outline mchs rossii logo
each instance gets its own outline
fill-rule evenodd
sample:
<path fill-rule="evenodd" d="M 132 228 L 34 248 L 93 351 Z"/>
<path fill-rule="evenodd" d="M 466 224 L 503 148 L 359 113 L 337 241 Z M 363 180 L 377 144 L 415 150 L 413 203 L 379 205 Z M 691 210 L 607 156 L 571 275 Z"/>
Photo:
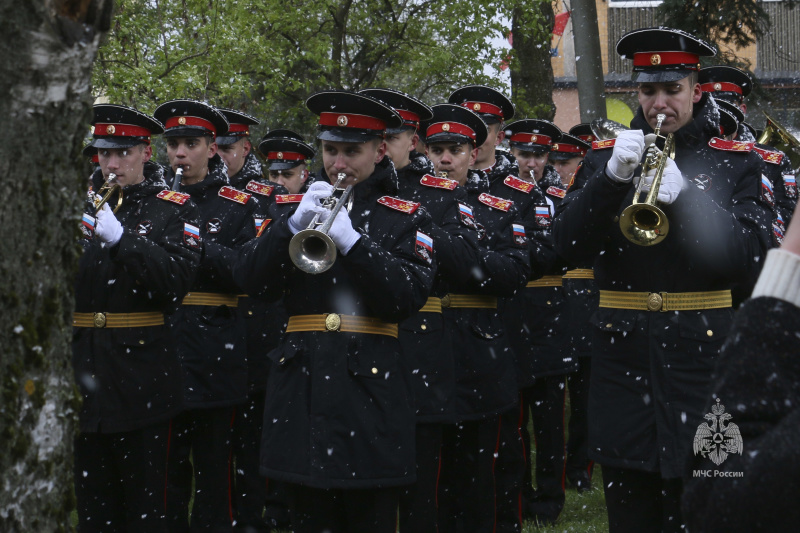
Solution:
<path fill-rule="evenodd" d="M 732 422 L 732 415 L 725 412 L 725 406 L 721 404 L 721 400 L 717 397 L 716 405 L 712 406 L 712 411 L 703 416 L 707 421 L 700 424 L 695 434 L 693 447 L 695 455 L 700 455 L 712 461 L 715 465 L 719 466 L 732 454 L 743 454 L 743 440 L 738 426 Z M 743 472 L 738 472 L 711 470 L 693 470 L 694 477 L 743 477 Z"/>

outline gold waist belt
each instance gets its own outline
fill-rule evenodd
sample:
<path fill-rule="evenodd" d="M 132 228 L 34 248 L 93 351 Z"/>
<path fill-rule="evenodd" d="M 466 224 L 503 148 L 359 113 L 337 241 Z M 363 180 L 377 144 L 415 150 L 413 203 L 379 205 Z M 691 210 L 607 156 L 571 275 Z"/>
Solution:
<path fill-rule="evenodd" d="M 563 275 L 563 278 L 582 279 L 594 279 L 594 274 L 593 269 L 575 269 L 569 270 Z"/>
<path fill-rule="evenodd" d="M 434 297 L 429 297 L 425 304 L 418 312 L 423 312 L 442 313 L 442 299 Z"/>
<path fill-rule="evenodd" d="M 443 308 L 480 308 L 497 309 L 497 298 L 493 296 L 476 295 L 446 294 L 441 300 L 441 304 Z"/>
<path fill-rule="evenodd" d="M 670 293 L 665 292 L 657 293 L 612 291 L 600 290 L 599 306 L 607 308 L 655 311 L 679 311 L 711 309 L 732 307 L 731 290 L 702 292 Z"/>
<path fill-rule="evenodd" d="M 331 314 L 298 315 L 289 317 L 286 333 L 310 331 L 319 331 L 324 332 L 337 331 L 383 335 L 398 337 L 398 325 L 393 323 L 387 323 L 375 318 L 329 313 Z"/>
<path fill-rule="evenodd" d="M 120 328 L 141 327 L 163 325 L 164 321 L 163 313 L 157 312 L 117 313 L 108 313 L 98 312 L 94 313 L 76 312 L 73 315 L 73 327 L 79 327 L 106 328 Z"/>
<path fill-rule="evenodd" d="M 214 306 L 225 305 L 229 307 L 238 307 L 238 301 L 239 297 L 235 295 L 214 293 L 198 292 L 187 293 L 182 302 L 182 305 L 209 306 Z"/>
<path fill-rule="evenodd" d="M 548 275 L 533 281 L 529 281 L 525 286 L 529 288 L 532 287 L 558 287 L 562 286 L 562 276 L 556 275 Z"/>

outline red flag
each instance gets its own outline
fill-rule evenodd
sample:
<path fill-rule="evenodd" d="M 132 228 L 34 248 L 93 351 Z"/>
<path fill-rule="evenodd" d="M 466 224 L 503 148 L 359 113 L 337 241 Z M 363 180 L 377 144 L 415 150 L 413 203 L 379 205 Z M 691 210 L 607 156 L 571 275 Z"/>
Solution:
<path fill-rule="evenodd" d="M 555 16 L 555 23 L 552 32 L 553 35 L 562 36 L 565 28 L 569 20 L 570 16 L 570 12 L 566 11 Z"/>

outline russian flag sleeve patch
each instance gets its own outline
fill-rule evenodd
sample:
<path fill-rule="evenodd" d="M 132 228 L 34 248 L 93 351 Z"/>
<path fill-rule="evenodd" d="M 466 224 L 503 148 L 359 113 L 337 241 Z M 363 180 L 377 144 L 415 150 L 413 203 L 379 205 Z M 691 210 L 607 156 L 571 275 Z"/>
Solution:
<path fill-rule="evenodd" d="M 416 235 L 415 250 L 416 255 L 417 255 L 426 261 L 429 265 L 432 264 L 433 241 L 431 237 L 420 231 L 417 231 Z"/>

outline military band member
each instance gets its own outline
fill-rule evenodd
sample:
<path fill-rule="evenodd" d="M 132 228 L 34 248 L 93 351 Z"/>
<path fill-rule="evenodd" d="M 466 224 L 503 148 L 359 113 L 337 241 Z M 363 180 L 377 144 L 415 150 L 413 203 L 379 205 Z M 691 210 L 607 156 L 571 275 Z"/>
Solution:
<path fill-rule="evenodd" d="M 73 316 L 73 367 L 83 400 L 80 413 L 80 433 L 75 439 L 75 486 L 79 531 L 143 531 L 166 532 L 164 493 L 170 420 L 183 409 L 180 370 L 174 339 L 166 330 L 164 314 L 190 287 L 202 252 L 196 208 L 185 196 L 175 196 L 166 188 L 161 167 L 152 161 L 151 135 L 164 132 L 161 122 L 126 106 L 104 104 L 94 106 L 94 135 L 91 145 L 98 157 L 98 167 L 91 178 L 95 192 L 110 178 L 122 189 L 111 194 L 99 212 L 91 201 L 82 217 L 83 249 L 75 286 L 75 312 Z"/>
<path fill-rule="evenodd" d="M 633 60 L 633 78 L 638 84 L 639 108 L 629 130 L 621 132 L 615 140 L 601 141 L 587 155 L 557 213 L 554 230 L 557 249 L 574 264 L 594 259 L 594 273 L 600 292 L 600 307 L 593 317 L 592 372 L 589 405 L 590 457 L 602 465 L 610 531 L 679 531 L 683 528 L 679 505 L 681 481 L 697 427 L 703 418 L 706 392 L 714 364 L 733 315 L 730 289 L 750 276 L 756 257 L 763 257 L 770 241 L 771 213 L 759 158 L 746 146 L 736 146 L 720 137 L 718 113 L 712 99 L 702 93 L 697 78 L 699 57 L 715 55 L 713 47 L 683 31 L 666 28 L 645 28 L 625 34 L 617 43 L 617 54 Z M 675 158 L 666 158 L 657 202 L 670 224 L 651 228 L 626 224 L 630 216 L 622 211 L 632 203 L 635 182 L 642 178 L 649 187 L 656 169 L 639 178 L 641 161 L 661 114 L 665 116 L 659 132 L 674 135 Z"/>
<path fill-rule="evenodd" d="M 316 154 L 314 148 L 307 144 L 301 136 L 295 132 L 287 129 L 276 129 L 265 135 L 259 144 L 259 150 L 266 163 L 268 179 L 286 188 L 289 194 L 301 194 L 305 192 L 310 184 L 308 179 L 310 175 L 308 168 L 308 161 L 314 158 Z"/>
<path fill-rule="evenodd" d="M 566 374 L 575 370 L 577 363 L 568 351 L 565 342 L 567 338 L 566 322 L 562 314 L 565 304 L 562 288 L 563 261 L 554 258 L 542 277 L 529 280 L 525 289 L 505 302 L 504 313 L 516 359 L 522 411 L 521 423 L 517 423 L 523 441 L 525 465 L 522 481 L 522 514 L 540 524 L 553 524 L 564 507 L 564 419 Z M 552 149 L 561 140 L 562 131 L 548 120 L 527 119 L 513 122 L 506 129 L 510 147 L 520 166 L 520 177 L 534 184 L 536 189 L 547 199 L 547 210 L 553 212 L 565 193 L 558 175 L 552 166 L 546 164 Z M 536 450 L 535 490 L 531 473 L 531 451 L 534 446 Z M 532 418 L 535 441 L 531 439 L 527 427 Z"/>
<path fill-rule="evenodd" d="M 754 151 L 761 157 L 765 164 L 765 174 L 774 188 L 774 199 L 779 220 L 776 220 L 775 231 L 782 234 L 792 218 L 798 197 L 795 174 L 791 159 L 787 154 L 771 146 L 757 142 L 754 127 L 739 119 L 740 125 L 735 140 L 754 143 Z M 726 66 L 714 66 L 700 69 L 699 80 L 702 91 L 711 93 L 717 102 L 726 102 L 736 106 L 746 117 L 747 111 L 746 100 L 752 89 L 752 81 L 747 73 L 734 67 Z M 776 239 L 775 246 L 781 245 Z"/>
<path fill-rule="evenodd" d="M 574 173 L 590 148 L 591 144 L 579 138 L 567 133 L 562 133 L 560 139 L 551 146 L 551 150 L 549 154 L 549 161 L 559 175 L 561 182 L 560 184 L 562 189 L 566 190 Z"/>
<path fill-rule="evenodd" d="M 522 287 L 530 272 L 527 230 L 510 200 L 489 194 L 489 180 L 483 171 L 472 170 L 479 146 L 484 144 L 488 132 L 483 120 L 467 108 L 452 104 L 441 104 L 433 107 L 434 117 L 425 124 L 428 155 L 437 172 L 447 172 L 448 177 L 467 189 L 468 202 L 459 206 L 461 220 L 477 228 L 481 255 L 478 265 L 470 269 L 471 279 L 461 280 L 451 276 L 446 283 L 447 294 L 442 298 L 443 319 L 452 340 L 455 359 L 456 390 L 453 421 L 444 429 L 439 498 L 439 531 L 450 532 L 462 528 L 477 532 L 495 530 L 494 462 L 500 429 L 500 415 L 514 408 L 518 400 L 513 360 L 497 306 L 498 297 L 509 296 Z"/>
<path fill-rule="evenodd" d="M 567 384 L 570 410 L 568 428 L 568 438 L 566 446 L 566 485 L 576 488 L 579 493 L 590 490 L 594 463 L 588 458 L 588 401 L 591 373 L 591 341 L 592 333 L 591 318 L 598 306 L 599 298 L 591 262 L 587 263 L 568 270 L 563 277 L 563 290 L 567 301 L 564 316 L 568 333 L 567 347 L 578 364 L 578 370 L 567 375 Z M 592 143 L 596 139 L 588 122 L 571 127 L 568 134 L 581 140 L 590 148 Z"/>
<path fill-rule="evenodd" d="M 286 324 L 285 311 L 278 305 L 245 295 L 240 295 L 238 309 L 246 324 L 248 395 L 246 403 L 236 409 L 232 427 L 232 454 L 230 463 L 232 486 L 231 502 L 236 531 L 267 531 L 270 526 L 263 517 L 268 485 L 266 478 L 259 473 L 259 454 L 268 366 L 267 353 L 277 345 Z M 270 183 L 263 178 L 262 166 L 253 149 L 250 139 L 251 127 L 260 123 L 256 118 L 240 111 L 218 108 L 230 124 L 227 133 L 216 137 L 220 157 L 226 162 L 230 186 L 251 195 L 250 201 L 254 204 L 253 223 L 256 236 L 260 235 L 278 215 L 274 203 L 276 197 L 287 192 L 283 187 Z"/>
<path fill-rule="evenodd" d="M 196 280 L 171 317 L 171 325 L 177 340 L 182 371 L 185 411 L 175 419 L 170 451 L 167 510 L 173 531 L 186 531 L 189 502 L 194 497 L 190 527 L 222 530 L 231 530 L 229 459 L 231 452 L 231 426 L 235 407 L 244 404 L 247 396 L 247 350 L 245 325 L 238 308 L 238 295 L 243 292 L 229 270 L 236 250 L 256 235 L 253 217 L 255 206 L 249 194 L 229 186 L 224 163 L 217 152 L 216 137 L 227 134 L 228 121 L 220 111 L 205 103 L 192 100 L 173 100 L 160 105 L 154 115 L 164 123 L 169 165 L 167 182 L 174 183 L 176 170 L 181 169 L 180 190 L 196 203 L 200 212 L 200 234 L 204 240 L 204 252 Z"/>
<path fill-rule="evenodd" d="M 431 108 L 414 97 L 390 89 L 368 89 L 361 92 L 391 106 L 404 119 L 401 127 L 387 130 L 387 152 L 397 170 L 401 194 L 405 198 L 421 203 L 431 215 L 433 221 L 432 230 L 437 252 L 437 274 L 429 299 L 420 311 L 400 324 L 400 340 L 412 379 L 417 423 L 416 440 L 417 482 L 401 493 L 399 529 L 405 532 L 434 533 L 438 531 L 437 496 L 443 428 L 445 423 L 453 421 L 453 397 L 455 390 L 454 360 L 452 341 L 443 322 L 441 298 L 446 295 L 448 279 L 470 279 L 472 266 L 478 262 L 477 232 L 474 225 L 460 217 L 461 205 L 467 205 L 466 192 L 455 180 L 435 175 L 433 164 L 428 158 L 414 150 L 421 121 L 428 121 L 434 116 Z"/>
<path fill-rule="evenodd" d="M 225 134 L 215 137 L 219 155 L 225 163 L 230 184 L 237 188 L 245 184 L 253 177 L 247 177 L 260 174 L 260 164 L 254 153 L 250 137 L 250 127 L 260 124 L 259 120 L 245 113 L 233 109 L 218 108 L 228 121 L 229 129 Z"/>
<path fill-rule="evenodd" d="M 318 117 L 324 169 L 294 210 L 271 225 L 266 234 L 243 250 L 236 271 L 252 293 L 267 290 L 283 296 L 290 319 L 280 346 L 269 355 L 275 365 L 270 371 L 262 446 L 262 473 L 287 483 L 292 523 L 295 532 L 343 531 L 395 532 L 400 488 L 415 481 L 414 412 L 408 372 L 398 339 L 398 323 L 412 315 L 425 304 L 433 280 L 435 260 L 430 217 L 417 203 L 398 198 L 397 176 L 385 153 L 384 131 L 399 126 L 402 120 L 392 108 L 367 96 L 341 91 L 325 91 L 311 96 L 306 104 Z M 290 257 L 290 242 L 318 216 L 324 220 L 334 215 L 329 235 L 337 249 L 336 260 L 323 272 L 304 261 L 306 252 Z M 342 187 L 352 186 L 352 203 L 347 199 L 335 215 L 320 202 L 332 195 L 340 174 Z"/>

